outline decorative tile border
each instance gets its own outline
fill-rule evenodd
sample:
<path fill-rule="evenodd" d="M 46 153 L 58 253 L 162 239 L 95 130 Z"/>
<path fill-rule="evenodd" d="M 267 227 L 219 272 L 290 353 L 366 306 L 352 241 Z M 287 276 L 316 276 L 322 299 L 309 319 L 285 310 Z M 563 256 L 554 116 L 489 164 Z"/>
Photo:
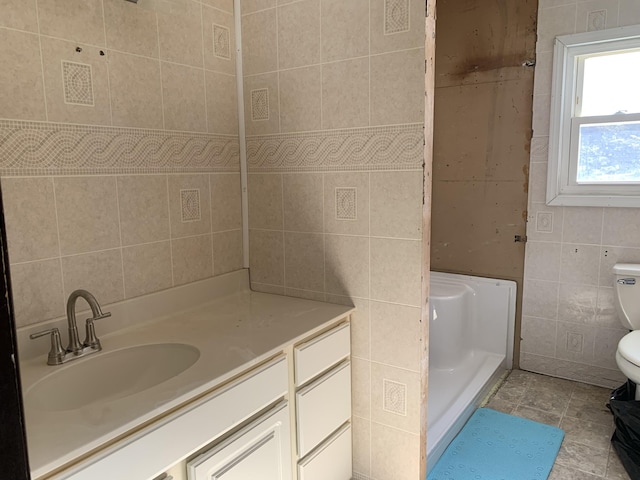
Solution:
<path fill-rule="evenodd" d="M 423 162 L 424 135 L 422 124 L 409 124 L 397 126 L 371 127 L 303 133 L 256 136 L 247 137 L 247 162 L 249 171 L 254 172 L 289 171 L 402 170 L 422 168 Z"/>
<path fill-rule="evenodd" d="M 153 173 L 208 172 L 239 171 L 239 142 L 236 136 L 217 135 L 128 128 L 59 124 L 55 123 L 0 120 L 0 176 Z"/>

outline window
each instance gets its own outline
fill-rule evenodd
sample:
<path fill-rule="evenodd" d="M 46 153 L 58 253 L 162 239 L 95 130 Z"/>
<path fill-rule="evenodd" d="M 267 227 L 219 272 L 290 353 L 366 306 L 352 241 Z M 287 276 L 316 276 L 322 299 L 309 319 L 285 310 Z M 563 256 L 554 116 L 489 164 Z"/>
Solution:
<path fill-rule="evenodd" d="M 549 164 L 547 188 L 547 205 L 605 206 L 640 206 L 640 26 L 635 26 L 557 37 L 555 42 L 550 131 Z"/>

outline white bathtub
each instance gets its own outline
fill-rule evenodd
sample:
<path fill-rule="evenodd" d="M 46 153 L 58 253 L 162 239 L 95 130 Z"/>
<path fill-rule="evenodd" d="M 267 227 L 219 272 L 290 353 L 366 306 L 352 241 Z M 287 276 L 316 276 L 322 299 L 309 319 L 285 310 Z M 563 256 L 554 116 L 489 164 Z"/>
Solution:
<path fill-rule="evenodd" d="M 427 470 L 431 470 L 446 448 L 463 426 L 494 383 L 506 370 L 512 367 L 516 296 L 516 282 L 469 276 L 431 272 L 430 293 L 428 410 L 427 445 Z"/>

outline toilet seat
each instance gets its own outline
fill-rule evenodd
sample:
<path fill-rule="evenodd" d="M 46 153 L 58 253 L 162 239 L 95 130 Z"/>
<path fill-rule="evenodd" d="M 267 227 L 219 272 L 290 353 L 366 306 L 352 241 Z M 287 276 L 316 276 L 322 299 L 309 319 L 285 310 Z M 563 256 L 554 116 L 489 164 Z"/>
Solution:
<path fill-rule="evenodd" d="M 620 341 L 618 345 L 617 353 L 627 362 L 634 365 L 635 367 L 640 369 L 640 330 L 636 330 L 631 332 L 623 337 Z"/>
<path fill-rule="evenodd" d="M 618 367 L 622 373 L 625 377 L 633 382 L 638 386 L 640 383 L 640 367 L 628 361 L 622 357 L 619 351 L 616 351 L 616 363 Z M 636 400 L 640 400 L 640 398 L 637 398 L 640 394 L 640 389 L 636 389 L 636 395 Z"/>

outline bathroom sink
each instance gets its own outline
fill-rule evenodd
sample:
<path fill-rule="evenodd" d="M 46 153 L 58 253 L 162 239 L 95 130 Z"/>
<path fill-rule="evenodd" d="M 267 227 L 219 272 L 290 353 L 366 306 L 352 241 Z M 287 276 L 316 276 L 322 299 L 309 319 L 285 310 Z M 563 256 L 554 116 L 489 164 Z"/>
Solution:
<path fill-rule="evenodd" d="M 25 400 L 27 408 L 51 411 L 73 410 L 93 404 L 111 401 L 141 392 L 168 380 L 187 370 L 198 360 L 200 353 L 198 349 L 190 345 L 174 343 L 140 345 L 110 352 L 102 352 L 86 359 L 77 360 L 61 367 L 51 367 L 52 372 L 37 382 L 26 391 Z"/>

